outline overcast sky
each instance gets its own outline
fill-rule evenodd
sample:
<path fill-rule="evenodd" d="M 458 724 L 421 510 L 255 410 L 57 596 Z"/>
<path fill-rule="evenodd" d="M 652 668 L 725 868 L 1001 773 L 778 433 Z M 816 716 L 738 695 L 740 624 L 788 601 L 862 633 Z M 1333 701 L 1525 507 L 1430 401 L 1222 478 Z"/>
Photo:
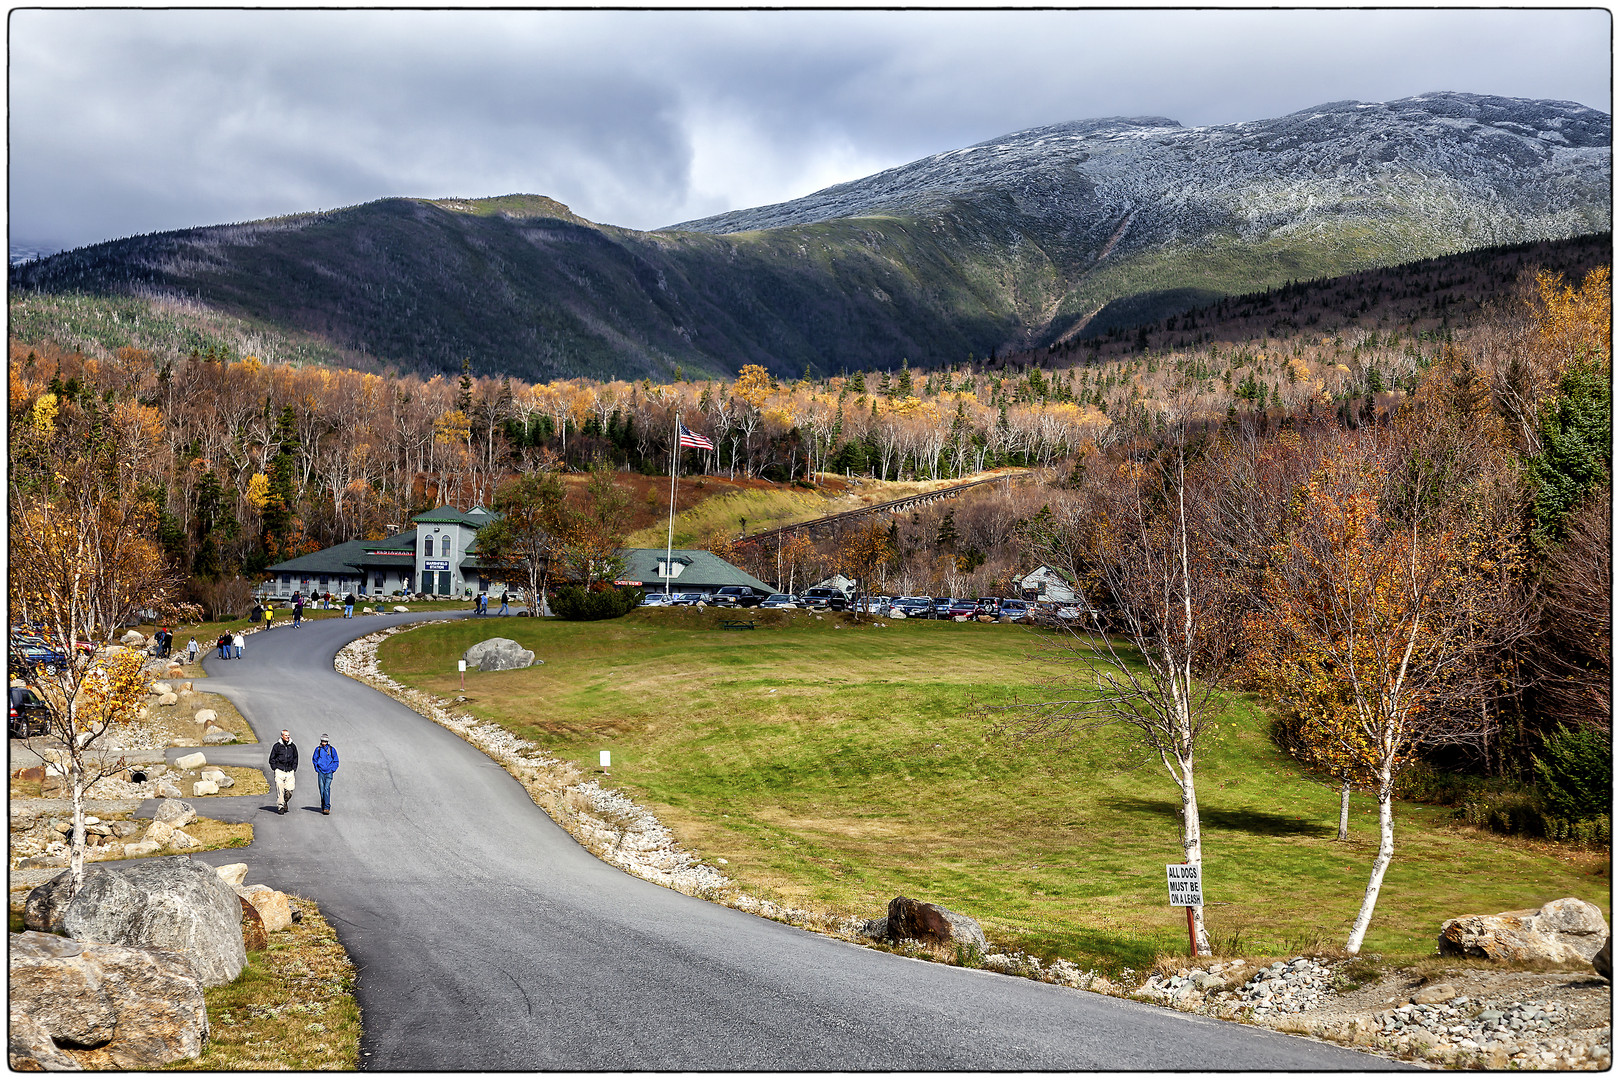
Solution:
<path fill-rule="evenodd" d="M 12 246 L 68 247 L 138 233 L 343 206 L 387 196 L 470 197 L 529 192 L 552 196 L 591 220 L 643 229 L 800 196 L 828 185 L 1031 126 L 1109 115 L 1162 115 L 1192 126 L 1272 117 L 1336 99 L 1388 100 L 1438 89 L 1570 100 L 1610 112 L 1610 17 L 1607 11 L 853 11 L 787 12 L 235 11 L 13 10 L 9 23 L 9 223 Z"/>

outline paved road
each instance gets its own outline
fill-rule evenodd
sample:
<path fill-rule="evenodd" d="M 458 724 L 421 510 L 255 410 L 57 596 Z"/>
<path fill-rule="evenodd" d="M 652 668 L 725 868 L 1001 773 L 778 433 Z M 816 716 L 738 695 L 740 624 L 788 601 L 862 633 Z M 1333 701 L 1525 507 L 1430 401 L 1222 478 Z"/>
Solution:
<path fill-rule="evenodd" d="M 265 745 L 208 749 L 211 762 L 263 765 L 270 740 L 286 725 L 302 753 L 293 812 L 273 814 L 273 796 L 210 799 L 213 816 L 255 822 L 251 849 L 208 853 L 209 862 L 248 861 L 251 880 L 312 898 L 335 927 L 358 969 L 365 1067 L 395 1070 L 856 1070 L 1079 1069 L 1104 1070 L 1363 1070 L 1391 1063 L 1333 1046 L 985 972 L 932 964 L 865 949 L 700 901 L 633 878 L 592 858 L 546 816 L 501 768 L 445 730 L 332 669 L 332 657 L 346 640 L 411 616 L 315 621 L 249 636 L 244 660 L 207 660 L 208 688 L 235 701 Z M 341 753 L 331 817 L 323 817 L 307 757 L 325 731 Z"/>

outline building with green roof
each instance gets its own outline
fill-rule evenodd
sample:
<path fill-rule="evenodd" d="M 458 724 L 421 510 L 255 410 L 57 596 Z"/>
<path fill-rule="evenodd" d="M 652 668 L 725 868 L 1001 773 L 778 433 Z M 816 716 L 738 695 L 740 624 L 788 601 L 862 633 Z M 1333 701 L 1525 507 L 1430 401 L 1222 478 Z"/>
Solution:
<path fill-rule="evenodd" d="M 274 597 L 290 598 L 295 592 L 307 596 L 324 593 L 386 596 L 397 592 L 455 597 L 489 590 L 493 584 L 477 554 L 476 531 L 499 516 L 480 506 L 464 512 L 445 505 L 412 518 L 413 527 L 382 540 L 348 542 L 270 566 L 265 591 Z M 665 575 L 666 549 L 625 549 L 625 573 L 618 581 L 653 591 L 691 591 L 711 593 L 725 586 L 744 585 L 769 595 L 774 589 L 708 551 L 685 549 L 673 550 L 668 561 L 672 573 Z"/>

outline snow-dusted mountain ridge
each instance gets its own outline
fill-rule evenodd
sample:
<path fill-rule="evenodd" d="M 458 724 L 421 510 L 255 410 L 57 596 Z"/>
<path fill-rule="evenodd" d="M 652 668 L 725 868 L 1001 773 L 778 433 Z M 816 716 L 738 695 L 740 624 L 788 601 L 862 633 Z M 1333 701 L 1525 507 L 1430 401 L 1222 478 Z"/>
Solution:
<path fill-rule="evenodd" d="M 970 213 L 1041 244 L 1054 261 L 1072 271 L 1146 250 L 1304 239 L 1315 231 L 1338 241 L 1365 230 L 1395 258 L 1520 240 L 1567 236 L 1610 228 L 1611 117 L 1577 103 L 1437 92 L 1391 102 L 1336 101 L 1274 119 L 1189 128 L 1159 117 L 1097 119 L 1031 129 L 933 156 L 784 203 L 732 212 L 669 227 L 720 234 L 871 216 L 934 218 Z"/>

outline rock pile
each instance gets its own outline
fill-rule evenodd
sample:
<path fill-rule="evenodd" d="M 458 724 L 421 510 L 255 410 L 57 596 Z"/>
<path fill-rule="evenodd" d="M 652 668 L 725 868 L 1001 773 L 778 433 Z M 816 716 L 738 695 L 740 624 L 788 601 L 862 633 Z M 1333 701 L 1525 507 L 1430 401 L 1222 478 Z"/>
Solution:
<path fill-rule="evenodd" d="M 1608 1043 L 1589 1046 L 1553 1037 L 1567 1019 L 1562 1006 L 1556 1001 L 1509 1002 L 1477 1001 L 1459 995 L 1442 1002 L 1422 1003 L 1415 1001 L 1374 1014 L 1378 1034 L 1397 1050 L 1451 1049 L 1479 1055 L 1489 1067 L 1546 1067 L 1555 1063 L 1566 1067 L 1584 1059 L 1588 1067 L 1607 1068 L 1611 1053 Z"/>
<path fill-rule="evenodd" d="M 1334 970 L 1306 957 L 1296 957 L 1289 961 L 1278 961 L 1254 975 L 1235 992 L 1235 1000 L 1253 1007 L 1257 1014 L 1285 1014 L 1302 1012 L 1325 1003 L 1333 994 Z"/>

